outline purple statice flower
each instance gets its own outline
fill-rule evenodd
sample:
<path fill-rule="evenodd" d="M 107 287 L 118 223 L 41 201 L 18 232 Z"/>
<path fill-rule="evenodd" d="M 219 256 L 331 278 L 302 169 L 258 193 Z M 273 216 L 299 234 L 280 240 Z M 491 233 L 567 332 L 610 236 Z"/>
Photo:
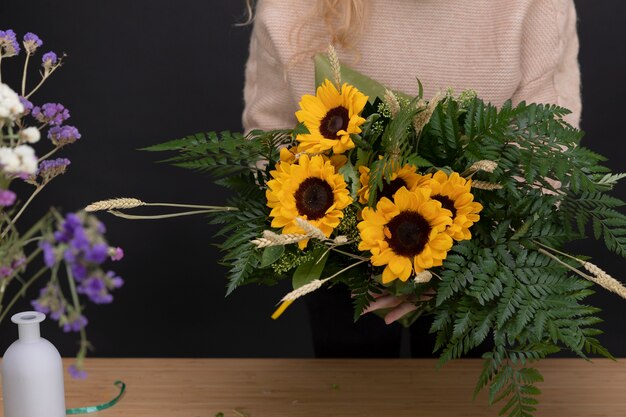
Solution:
<path fill-rule="evenodd" d="M 38 105 L 32 109 L 32 116 L 36 118 L 39 122 L 44 123 L 48 123 L 52 125 L 59 126 L 66 120 L 70 117 L 69 110 L 65 108 L 62 104 L 58 103 L 47 103 L 40 107 Z"/>
<path fill-rule="evenodd" d="M 48 132 L 48 137 L 55 146 L 63 146 L 74 143 L 77 140 L 81 138 L 81 135 L 76 127 L 67 125 L 65 126 L 55 126 L 51 128 Z"/>
<path fill-rule="evenodd" d="M 38 175 L 42 177 L 43 183 L 47 183 L 54 178 L 65 173 L 67 168 L 70 164 L 69 159 L 65 158 L 58 158 L 51 160 L 45 160 L 39 163 Z"/>
<path fill-rule="evenodd" d="M 19 54 L 20 48 L 16 35 L 14 31 L 10 29 L 4 31 L 0 30 L 0 55 L 3 57 L 9 57 L 14 56 Z"/>
<path fill-rule="evenodd" d="M 45 314 L 49 314 L 52 319 L 57 321 L 66 314 L 66 304 L 62 296 L 60 288 L 56 284 L 49 283 L 48 285 L 40 290 L 39 297 L 31 302 L 32 307 L 37 311 Z"/>
<path fill-rule="evenodd" d="M 86 261 L 91 262 L 97 264 L 101 264 L 105 262 L 108 256 L 108 245 L 101 243 L 97 243 L 92 246 L 87 248 L 84 256 Z"/>
<path fill-rule="evenodd" d="M 75 364 L 73 364 L 68 367 L 68 372 L 73 379 L 86 379 L 87 377 L 87 372 L 83 369 Z"/>
<path fill-rule="evenodd" d="M 77 229 L 82 227 L 82 222 L 79 216 L 74 213 L 68 213 L 65 218 L 61 226 L 61 230 L 54 233 L 54 238 L 59 242 L 63 243 L 67 243 L 73 238 L 74 234 Z"/>
<path fill-rule="evenodd" d="M 32 102 L 31 102 L 27 99 L 21 96 L 19 96 L 19 100 L 22 105 L 23 105 L 24 109 L 23 116 L 26 116 L 32 112 L 33 106 Z"/>
<path fill-rule="evenodd" d="M 113 271 L 108 271 L 105 276 L 105 280 L 107 284 L 107 288 L 112 289 L 118 289 L 122 287 L 124 283 L 123 279 L 115 274 Z"/>
<path fill-rule="evenodd" d="M 8 277 L 12 274 L 14 270 L 10 266 L 2 265 L 4 266 L 0 266 L 0 279 L 3 279 Z"/>
<path fill-rule="evenodd" d="M 101 278 L 96 276 L 92 276 L 83 281 L 77 289 L 78 292 L 87 296 L 90 300 L 96 304 L 107 304 L 113 302 L 113 296 L 107 292 L 107 288 L 105 282 Z"/>
<path fill-rule="evenodd" d="M 57 56 L 54 52 L 51 51 L 44 54 L 43 53 L 42 60 L 42 64 L 44 68 L 48 69 L 54 65 L 56 65 L 58 61 L 58 57 Z"/>
<path fill-rule="evenodd" d="M 78 332 L 87 326 L 88 322 L 87 318 L 81 314 L 78 314 L 74 312 L 70 312 L 66 318 L 65 322 L 62 326 L 64 332 Z"/>
<path fill-rule="evenodd" d="M 7 207 L 12 206 L 15 202 L 16 198 L 16 194 L 13 191 L 0 189 L 0 207 Z"/>
<path fill-rule="evenodd" d="M 29 32 L 24 35 L 23 42 L 24 47 L 27 54 L 33 54 L 43 43 L 39 37 L 35 34 L 31 32 Z"/>
<path fill-rule="evenodd" d="M 22 268 L 21 267 L 26 265 L 26 258 L 23 256 L 19 256 L 12 261 L 11 266 L 14 269 Z"/>
<path fill-rule="evenodd" d="M 124 258 L 124 252 L 122 248 L 118 247 L 110 247 L 108 251 L 109 256 L 112 261 L 118 261 Z"/>
<path fill-rule="evenodd" d="M 46 241 L 42 241 L 39 245 L 43 252 L 44 262 L 46 266 L 50 268 L 57 263 L 57 257 L 55 249 L 51 242 Z"/>

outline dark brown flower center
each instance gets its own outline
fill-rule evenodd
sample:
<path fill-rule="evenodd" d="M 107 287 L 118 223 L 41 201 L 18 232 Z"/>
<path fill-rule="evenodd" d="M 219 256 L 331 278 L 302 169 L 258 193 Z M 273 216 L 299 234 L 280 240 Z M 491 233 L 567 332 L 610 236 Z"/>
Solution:
<path fill-rule="evenodd" d="M 441 202 L 443 208 L 451 211 L 452 213 L 452 218 L 454 219 L 456 215 L 456 210 L 454 205 L 454 201 L 449 198 L 449 197 L 441 195 L 435 195 L 437 196 L 432 196 L 431 198 L 440 202 Z"/>
<path fill-rule="evenodd" d="M 392 219 L 386 226 L 391 236 L 385 238 L 393 252 L 399 255 L 410 258 L 420 254 L 424 249 L 428 241 L 431 228 L 430 224 L 419 213 L 411 211 L 403 211 Z"/>
<path fill-rule="evenodd" d="M 403 187 L 407 187 L 406 181 L 401 178 L 397 178 L 388 183 L 384 182 L 382 190 L 377 194 L 377 201 L 385 197 L 393 201 L 393 196 L 399 189 Z"/>
<path fill-rule="evenodd" d="M 325 181 L 319 178 L 311 177 L 303 181 L 297 190 L 295 194 L 296 207 L 300 215 L 306 215 L 308 220 L 316 220 L 323 217 L 328 209 L 334 202 L 334 195 L 331 186 Z"/>
<path fill-rule="evenodd" d="M 322 136 L 328 139 L 337 139 L 337 133 L 341 130 L 346 130 L 349 123 L 349 111 L 344 107 L 341 106 L 330 109 L 320 123 L 320 132 Z"/>

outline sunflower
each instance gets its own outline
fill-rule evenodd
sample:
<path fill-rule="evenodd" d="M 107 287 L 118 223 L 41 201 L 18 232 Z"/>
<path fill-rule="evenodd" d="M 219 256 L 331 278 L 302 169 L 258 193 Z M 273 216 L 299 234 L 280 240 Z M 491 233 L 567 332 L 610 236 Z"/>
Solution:
<path fill-rule="evenodd" d="M 469 240 L 472 236 L 469 228 L 480 219 L 479 212 L 484 208 L 481 204 L 473 201 L 474 197 L 471 191 L 471 179 L 467 180 L 455 172 L 451 173 L 449 177 L 444 171 L 438 171 L 432 177 L 427 186 L 432 189 L 431 198 L 441 202 L 442 206 L 452 212 L 452 225 L 447 229 L 447 233 L 454 239 L 458 241 Z"/>
<path fill-rule="evenodd" d="M 276 170 L 270 172 L 273 179 L 267 182 L 268 188 L 266 194 L 268 207 L 272 208 L 270 215 L 272 219 L 271 227 L 282 228 L 282 234 L 305 233 L 298 225 L 296 221 L 298 217 L 305 219 L 318 228 L 328 237 L 339 224 L 343 214 L 342 210 L 352 203 L 344 178 L 341 174 L 337 174 L 335 168 L 329 159 L 319 156 L 309 157 L 305 154 L 300 156 L 297 163 L 281 162 L 276 165 Z M 305 248 L 309 239 L 299 242 L 300 249 Z"/>
<path fill-rule="evenodd" d="M 369 250 L 372 254 L 371 261 L 374 266 L 386 266 L 382 275 L 382 283 L 389 283 L 396 279 L 405 281 L 414 273 L 419 273 L 432 267 L 441 265 L 453 243 L 451 236 L 446 233 L 446 227 L 452 223 L 450 211 L 443 208 L 440 202 L 430 198 L 430 188 L 424 187 L 410 191 L 402 187 L 393 195 L 393 201 L 384 196 L 377 204 L 376 209 L 365 207 L 362 212 L 363 220 L 357 225 L 362 239 L 359 245 L 359 250 Z"/>
<path fill-rule="evenodd" d="M 290 148 L 285 147 L 280 149 L 280 162 L 286 162 L 292 164 L 296 162 L 300 154 L 304 154 L 299 147 L 294 146 Z M 345 155 L 330 155 L 332 156 L 321 155 L 324 159 L 324 161 L 330 161 L 337 171 L 346 164 L 348 159 Z"/>
<path fill-rule="evenodd" d="M 320 153 L 332 149 L 335 154 L 340 154 L 355 147 L 350 135 L 361 133 L 360 127 L 366 120 L 359 116 L 369 98 L 352 86 L 344 83 L 340 93 L 331 81 L 326 80 L 318 89 L 316 96 L 304 95 L 299 104 L 301 109 L 295 113 L 298 121 L 304 123 L 310 133 L 298 135 L 297 139 L 300 143 L 299 150 L 311 153 Z"/>
<path fill-rule="evenodd" d="M 416 173 L 416 167 L 408 164 L 394 171 L 389 182 L 384 181 L 382 190 L 378 190 L 377 197 L 377 201 L 384 197 L 391 199 L 397 190 L 404 186 L 409 190 L 413 190 L 417 186 L 424 182 L 428 178 Z M 362 164 L 359 168 L 361 188 L 357 192 L 359 199 L 359 203 L 367 204 L 370 196 L 370 169 Z"/>

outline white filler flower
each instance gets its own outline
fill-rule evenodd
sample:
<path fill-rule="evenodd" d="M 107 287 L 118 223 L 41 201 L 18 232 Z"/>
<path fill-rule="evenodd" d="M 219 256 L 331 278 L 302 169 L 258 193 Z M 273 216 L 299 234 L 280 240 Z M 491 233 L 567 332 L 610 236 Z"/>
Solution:
<path fill-rule="evenodd" d="M 21 102 L 20 102 L 18 94 L 13 91 L 8 85 L 1 83 L 0 86 L 0 121 L 6 119 L 12 122 L 14 120 L 20 115 L 24 112 L 24 108 Z"/>
<path fill-rule="evenodd" d="M 21 139 L 26 142 L 32 144 L 37 143 L 40 139 L 40 135 L 41 137 L 39 130 L 35 127 L 30 127 L 23 129 L 19 134 Z"/>
<path fill-rule="evenodd" d="M 12 174 L 36 174 L 38 166 L 38 161 L 33 148 L 27 145 L 21 145 L 14 148 L 4 147 L 0 147 L 0 167 L 4 172 Z"/>

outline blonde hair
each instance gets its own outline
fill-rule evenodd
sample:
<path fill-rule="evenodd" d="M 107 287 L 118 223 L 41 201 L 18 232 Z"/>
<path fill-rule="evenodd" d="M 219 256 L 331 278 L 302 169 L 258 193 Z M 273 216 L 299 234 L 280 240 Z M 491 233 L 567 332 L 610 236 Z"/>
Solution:
<path fill-rule="evenodd" d="M 360 36 L 363 31 L 366 18 L 368 14 L 368 7 L 367 0 L 313 0 L 314 6 L 311 11 L 312 17 L 322 20 L 325 24 L 329 37 L 328 42 L 334 45 L 347 49 L 353 49 Z M 255 0 L 246 0 L 246 20 L 243 24 L 251 24 L 254 19 L 254 8 Z M 309 19 L 303 19 L 302 25 L 296 29 L 298 33 Z M 321 48 L 326 48 L 327 43 L 325 43 Z M 288 0 L 278 0 L 281 1 L 290 1 Z"/>

